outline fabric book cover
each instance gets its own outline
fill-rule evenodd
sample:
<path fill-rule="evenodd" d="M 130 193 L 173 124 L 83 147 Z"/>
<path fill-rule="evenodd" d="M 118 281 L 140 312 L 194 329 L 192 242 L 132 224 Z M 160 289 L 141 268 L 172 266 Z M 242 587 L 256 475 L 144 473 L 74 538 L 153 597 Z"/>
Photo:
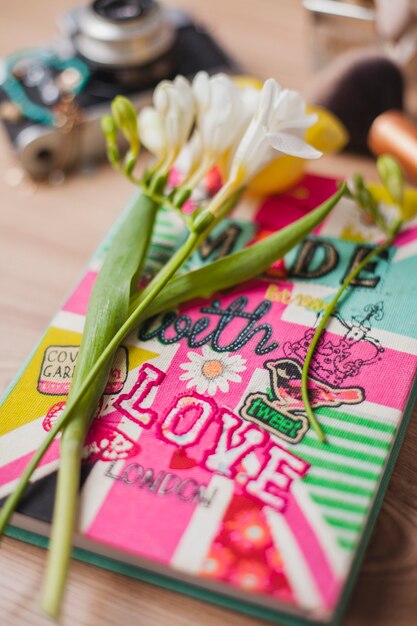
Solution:
<path fill-rule="evenodd" d="M 334 315 L 317 348 L 310 372 L 310 397 L 329 443 L 321 443 L 309 426 L 301 398 L 301 368 L 321 312 L 352 267 L 363 259 L 371 244 L 381 240 L 381 232 L 367 223 L 352 201 L 345 199 L 311 236 L 259 278 L 205 300 L 194 301 L 145 322 L 118 350 L 107 386 L 86 441 L 77 545 L 89 551 L 78 553 L 79 557 L 147 579 L 151 571 L 160 584 L 181 586 L 181 590 L 261 615 L 286 621 L 333 622 L 344 604 L 383 494 L 412 405 L 417 359 L 417 321 L 413 313 L 417 296 L 417 221 L 410 221 L 397 238 L 395 246 L 372 262 L 358 277 Z M 0 497 L 10 493 L 31 456 L 64 407 L 78 351 L 89 294 L 107 247 L 104 241 L 78 285 L 54 319 L 25 366 L 5 394 L 0 409 Z M 248 245 L 305 214 L 335 192 L 336 180 L 309 175 L 290 193 L 262 200 L 245 198 L 229 219 L 223 222 L 187 263 L 190 269 Z M 19 529 L 47 535 L 59 456 L 59 443 L 56 439 L 40 466 L 9 532 L 36 541 L 34 534 L 19 534 Z M 176 216 L 161 210 L 146 269 L 148 277 L 165 261 L 184 236 L 182 224 Z"/>

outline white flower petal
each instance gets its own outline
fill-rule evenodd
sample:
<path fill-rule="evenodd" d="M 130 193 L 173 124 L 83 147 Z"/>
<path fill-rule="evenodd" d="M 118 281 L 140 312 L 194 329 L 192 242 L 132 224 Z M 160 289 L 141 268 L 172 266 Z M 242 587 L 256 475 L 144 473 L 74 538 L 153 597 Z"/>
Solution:
<path fill-rule="evenodd" d="M 166 150 L 166 137 L 164 132 L 163 123 L 160 115 L 155 108 L 149 106 L 143 108 L 138 115 L 138 126 L 140 139 L 142 143 L 151 153 L 160 158 L 163 156 Z"/>
<path fill-rule="evenodd" d="M 184 373 L 179 376 L 179 380 L 189 380 L 194 378 L 194 374 L 191 372 L 188 372 Z"/>
<path fill-rule="evenodd" d="M 308 129 L 316 123 L 318 119 L 318 115 L 313 113 L 314 114 L 304 115 L 302 117 L 284 122 L 281 125 L 281 130 L 294 129 Z"/>
<path fill-rule="evenodd" d="M 195 110 L 195 106 L 192 87 L 188 80 L 183 75 L 178 75 L 174 81 L 174 85 L 181 110 L 182 120 L 182 144 L 183 146 L 188 139 L 194 122 Z"/>
<path fill-rule="evenodd" d="M 280 85 L 274 79 L 270 78 L 264 82 L 261 92 L 259 100 L 258 108 L 255 115 L 263 125 L 269 125 L 271 116 L 273 109 L 274 102 L 278 100 L 281 92 L 282 91 Z"/>
<path fill-rule="evenodd" d="M 275 124 L 284 122 L 287 120 L 302 118 L 305 114 L 305 101 L 299 93 L 295 91 L 287 89 L 283 89 L 278 95 L 274 103 L 274 110 L 273 115 Z"/>
<path fill-rule="evenodd" d="M 214 380 L 212 380 L 208 383 L 207 390 L 208 394 L 212 396 L 216 394 L 218 383 L 218 379 Z"/>
<path fill-rule="evenodd" d="M 182 146 L 185 141 L 181 143 L 182 131 L 182 121 L 181 117 L 182 115 L 180 98 L 173 85 L 171 84 L 167 87 L 166 92 L 168 97 L 169 105 L 167 112 L 163 116 L 168 147 L 169 147 L 176 151 L 180 145 Z"/>
<path fill-rule="evenodd" d="M 241 107 L 241 114 L 234 122 L 236 129 L 234 141 L 230 148 L 228 160 L 228 168 L 230 171 L 230 164 L 232 163 L 236 150 L 252 119 L 257 109 L 259 103 L 260 93 L 258 90 L 247 87 L 240 91 Z"/>
<path fill-rule="evenodd" d="M 187 363 L 180 364 L 180 367 L 185 370 L 186 369 L 192 371 L 198 371 L 200 368 L 200 363 L 198 363 L 195 361 L 189 360 L 191 361 L 185 362 Z"/>
<path fill-rule="evenodd" d="M 153 103 L 156 110 L 162 115 L 166 114 L 168 110 L 169 106 L 169 100 L 167 90 L 170 84 L 170 82 L 166 80 L 162 80 L 156 87 L 153 94 Z"/>
<path fill-rule="evenodd" d="M 188 358 L 192 361 L 197 362 L 201 362 L 203 358 L 201 354 L 195 352 L 191 352 L 191 351 L 187 353 L 187 358 Z"/>
<path fill-rule="evenodd" d="M 242 380 L 241 376 L 233 371 L 228 369 L 224 376 L 229 380 L 232 382 L 241 382 Z"/>
<path fill-rule="evenodd" d="M 258 106 L 260 97 L 260 92 L 256 89 L 250 87 L 246 87 L 240 91 L 240 94 L 242 102 L 247 125 L 254 114 Z"/>
<path fill-rule="evenodd" d="M 193 82 L 193 91 L 197 106 L 197 126 L 207 160 L 212 166 L 227 150 L 234 150 L 237 142 L 243 133 L 249 121 L 250 116 L 249 109 L 253 107 L 253 90 L 246 92 L 240 91 L 230 77 L 224 74 L 217 74 L 210 77 L 204 72 L 199 72 Z"/>
<path fill-rule="evenodd" d="M 237 364 L 242 365 L 242 366 L 246 364 L 246 359 L 244 359 L 241 355 L 237 354 L 238 355 L 234 355 L 228 356 L 228 361 L 229 363 L 234 365 Z"/>
<path fill-rule="evenodd" d="M 221 391 L 225 393 L 229 391 L 229 386 L 228 382 L 226 378 L 221 376 L 217 378 L 216 377 L 215 381 L 218 387 Z"/>
<path fill-rule="evenodd" d="M 195 105 L 191 85 L 188 80 L 181 76 L 177 76 L 174 81 L 169 81 L 165 80 L 158 84 L 154 91 L 153 98 L 154 107 L 161 119 L 165 136 L 166 146 L 166 153 L 169 154 L 169 165 L 171 165 L 188 139 L 194 122 L 195 110 Z"/>
<path fill-rule="evenodd" d="M 203 156 L 203 146 L 199 132 L 196 129 L 193 133 L 191 138 L 181 151 L 175 164 L 178 169 L 184 176 L 195 170 L 201 161 Z"/>
<path fill-rule="evenodd" d="M 244 184 L 249 180 L 271 161 L 275 158 L 276 153 L 267 140 L 263 126 L 260 120 L 255 115 L 250 124 L 237 149 L 230 168 L 230 179 L 237 181 L 239 185 Z"/>
<path fill-rule="evenodd" d="M 195 381 L 196 391 L 199 393 L 203 393 L 206 391 L 210 384 L 208 380 L 203 377 L 198 380 Z"/>
<path fill-rule="evenodd" d="M 204 112 L 208 109 L 210 102 L 210 92 L 209 77 L 208 73 L 204 71 L 199 71 L 196 75 L 193 80 L 192 85 L 192 90 L 200 112 Z"/>
<path fill-rule="evenodd" d="M 320 157 L 323 154 L 298 137 L 296 135 L 280 131 L 280 132 L 266 134 L 267 139 L 271 147 L 280 152 L 288 155 L 306 159 L 315 159 Z"/>
<path fill-rule="evenodd" d="M 220 356 L 218 352 L 216 352 L 212 349 L 211 349 L 207 344 L 202 347 L 203 356 L 207 359 L 211 359 L 211 360 L 220 358 Z M 223 355 L 227 357 L 227 353 Z"/>

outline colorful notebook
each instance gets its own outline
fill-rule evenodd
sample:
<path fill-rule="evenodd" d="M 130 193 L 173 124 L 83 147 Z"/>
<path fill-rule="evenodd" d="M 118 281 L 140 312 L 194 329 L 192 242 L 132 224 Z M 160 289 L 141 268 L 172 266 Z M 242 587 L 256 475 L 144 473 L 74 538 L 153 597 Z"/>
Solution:
<path fill-rule="evenodd" d="M 320 314 L 348 272 L 380 237 L 380 233 L 366 222 L 351 201 L 345 199 L 315 233 L 261 277 L 204 301 L 195 301 L 146 322 L 118 351 L 107 387 L 86 442 L 81 497 L 82 504 L 76 556 L 96 564 L 260 616 L 289 623 L 333 623 L 340 618 L 392 469 L 414 400 L 417 357 L 417 321 L 412 313 L 417 299 L 417 221 L 411 221 L 398 237 L 395 247 L 380 256 L 361 273 L 332 319 L 318 346 L 310 372 L 310 395 L 316 413 L 329 441 L 322 445 L 308 425 L 300 395 L 301 366 Z M 88 297 L 108 243 L 104 243 L 93 258 L 83 278 L 50 325 L 31 357 L 5 394 L 0 411 L 0 497 L 8 495 L 26 463 L 63 409 L 78 351 Z M 188 263 L 193 268 L 245 246 L 303 215 L 334 192 L 336 180 L 309 175 L 290 193 L 260 201 L 246 198 L 227 221 L 223 222 Z M 41 463 L 9 534 L 42 544 L 48 532 L 59 451 L 57 440 Z M 176 215 L 161 211 L 145 272 L 150 275 L 169 257 L 185 235 Z"/>

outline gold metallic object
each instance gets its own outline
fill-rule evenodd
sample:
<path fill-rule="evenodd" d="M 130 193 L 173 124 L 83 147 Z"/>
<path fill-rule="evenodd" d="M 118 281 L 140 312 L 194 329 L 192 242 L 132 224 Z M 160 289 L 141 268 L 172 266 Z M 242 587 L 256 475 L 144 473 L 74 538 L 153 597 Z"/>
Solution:
<path fill-rule="evenodd" d="M 389 154 L 396 158 L 402 166 L 408 176 L 417 181 L 417 125 L 412 121 L 402 112 L 393 110 L 384 113 L 378 116 L 373 123 L 370 129 L 368 137 L 368 144 L 372 152 L 376 155 Z"/>

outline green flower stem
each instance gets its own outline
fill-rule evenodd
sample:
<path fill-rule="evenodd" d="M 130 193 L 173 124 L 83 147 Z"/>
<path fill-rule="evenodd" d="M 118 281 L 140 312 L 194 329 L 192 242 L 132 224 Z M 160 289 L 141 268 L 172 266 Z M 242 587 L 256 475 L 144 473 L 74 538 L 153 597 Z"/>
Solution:
<path fill-rule="evenodd" d="M 77 404 L 71 419 L 63 429 L 60 450 L 60 462 L 54 503 L 53 520 L 50 537 L 46 573 L 44 580 L 41 605 L 44 611 L 52 617 L 58 617 L 67 575 L 72 549 L 72 538 L 76 524 L 78 496 L 82 456 L 85 438 L 97 405 L 106 385 L 114 354 L 112 352 L 106 359 L 98 375 L 81 401 Z M 72 397 L 77 398 L 77 387 L 74 388 Z"/>
<path fill-rule="evenodd" d="M 318 342 L 330 316 L 333 312 L 339 300 L 349 285 L 370 262 L 373 258 L 391 246 L 402 223 L 402 220 L 397 220 L 393 226 L 391 233 L 388 239 L 382 244 L 373 249 L 350 273 L 346 278 L 329 304 L 324 313 L 316 330 L 308 349 L 304 362 L 302 372 L 302 398 L 307 416 L 310 424 L 316 433 L 320 441 L 324 443 L 327 441 L 324 433 L 315 416 L 310 403 L 308 389 L 308 376 L 310 364 L 313 357 Z"/>
<path fill-rule="evenodd" d="M 46 573 L 44 577 L 41 598 L 41 607 L 50 617 L 55 618 L 59 616 L 72 550 L 72 543 L 74 530 L 78 509 L 78 496 L 80 477 L 81 457 L 84 439 L 68 432 L 73 422 L 70 422 L 64 431 L 61 443 L 60 461 L 54 505 L 53 521 L 49 543 Z M 79 415 L 85 422 L 85 414 L 78 411 L 73 418 L 79 422 Z"/>
<path fill-rule="evenodd" d="M 57 421 L 51 430 L 47 434 L 41 445 L 31 458 L 28 464 L 25 468 L 19 480 L 17 487 L 9 496 L 2 507 L 0 515 L 0 537 L 3 535 L 12 515 L 17 507 L 33 473 L 54 440 L 60 432 L 67 421 L 67 414 L 71 415 L 71 411 L 67 406 L 66 412 L 61 419 Z"/>

